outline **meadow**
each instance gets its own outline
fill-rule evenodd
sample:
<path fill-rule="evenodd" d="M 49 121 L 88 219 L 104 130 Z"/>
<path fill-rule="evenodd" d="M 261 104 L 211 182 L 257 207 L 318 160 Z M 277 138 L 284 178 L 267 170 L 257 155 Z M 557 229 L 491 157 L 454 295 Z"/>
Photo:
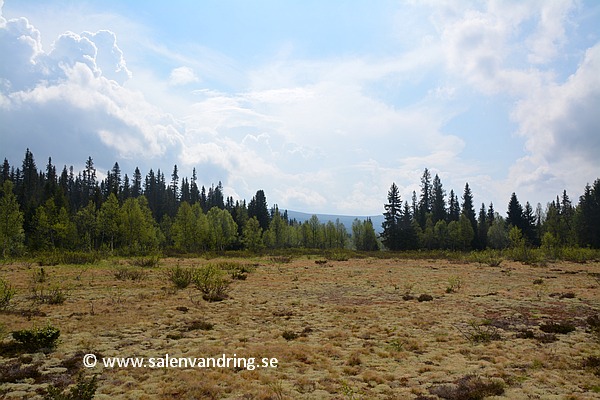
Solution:
<path fill-rule="evenodd" d="M 505 260 L 489 263 L 464 259 L 340 257 L 300 255 L 296 256 L 162 258 L 148 268 L 140 258 L 109 258 L 82 265 L 62 264 L 41 266 L 33 261 L 11 261 L 0 266 L 0 276 L 14 294 L 0 315 L 0 397 L 8 399 L 80 399 L 87 386 L 89 398 L 99 399 L 557 399 L 600 399 L 600 266 L 598 262 L 577 263 L 561 261 L 540 266 Z M 83 357 L 92 352 L 99 359 L 111 357 L 216 357 L 220 356 L 277 359 L 276 367 L 262 366 L 253 369 L 240 367 L 104 367 L 100 361 L 94 368 L 84 368 Z M 40 332 L 51 327 L 61 331 L 58 339 L 49 346 L 26 347 L 12 332 Z M 204 282 L 222 284 L 214 298 L 197 277 L 204 273 Z"/>

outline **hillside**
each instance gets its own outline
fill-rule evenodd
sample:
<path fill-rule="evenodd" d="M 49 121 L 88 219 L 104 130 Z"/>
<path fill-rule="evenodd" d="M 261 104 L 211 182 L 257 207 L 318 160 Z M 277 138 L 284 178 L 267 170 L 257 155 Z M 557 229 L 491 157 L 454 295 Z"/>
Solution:
<path fill-rule="evenodd" d="M 370 218 L 373 224 L 374 229 L 378 234 L 382 232 L 382 223 L 384 219 L 383 214 L 372 216 L 353 216 L 345 215 L 323 214 L 314 214 L 299 212 L 297 211 L 287 210 L 289 219 L 295 219 L 300 222 L 303 222 L 310 219 L 312 215 L 316 215 L 321 223 L 326 223 L 330 221 L 334 222 L 339 219 L 344 225 L 350 234 L 352 231 L 352 224 L 355 219 L 363 220 Z"/>

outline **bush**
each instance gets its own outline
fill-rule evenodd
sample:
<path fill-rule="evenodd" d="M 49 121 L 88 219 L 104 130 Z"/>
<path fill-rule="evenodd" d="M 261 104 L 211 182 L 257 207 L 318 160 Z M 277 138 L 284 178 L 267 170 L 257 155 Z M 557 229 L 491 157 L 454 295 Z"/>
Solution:
<path fill-rule="evenodd" d="M 126 281 L 124 280 L 140 281 L 146 278 L 146 271 L 134 268 L 121 268 L 123 267 L 115 269 L 114 275 L 116 279 Z"/>
<path fill-rule="evenodd" d="M 432 301 L 433 299 L 434 298 L 430 295 L 426 294 L 422 294 L 416 299 L 420 302 Z"/>
<path fill-rule="evenodd" d="M 463 330 L 457 327 L 457 328 L 466 339 L 473 343 L 487 343 L 492 341 L 501 340 L 501 336 L 498 332 L 497 327 L 493 326 L 489 321 L 485 321 L 479 324 L 475 322 L 471 322 L 469 325 L 469 329 Z"/>
<path fill-rule="evenodd" d="M 159 265 L 160 257 L 159 255 L 147 255 L 149 256 L 145 256 L 139 257 L 129 260 L 129 263 L 132 265 L 141 267 L 146 268 L 153 268 L 158 266 Z"/>
<path fill-rule="evenodd" d="M 286 340 L 289 341 L 297 339 L 299 336 L 298 334 L 292 331 L 285 331 L 282 333 L 282 337 Z"/>
<path fill-rule="evenodd" d="M 567 334 L 576 330 L 575 326 L 567 322 L 551 322 L 544 324 L 539 327 L 541 331 L 546 333 L 563 334 Z"/>
<path fill-rule="evenodd" d="M 79 265 L 88 264 L 92 264 L 101 259 L 99 252 L 66 251 L 56 251 L 51 253 L 42 253 L 37 260 L 40 266 L 52 266 L 60 264 L 74 264 Z"/>
<path fill-rule="evenodd" d="M 63 288 L 57 285 L 47 288 L 41 285 L 34 284 L 31 288 L 32 295 L 30 297 L 35 303 L 48 304 L 63 304 L 69 296 L 68 292 Z"/>
<path fill-rule="evenodd" d="M 38 364 L 31 365 L 23 367 L 21 361 L 14 361 L 14 362 L 2 365 L 0 368 L 0 383 L 15 383 L 22 380 L 27 379 L 32 379 L 37 380 L 41 375 Z"/>
<path fill-rule="evenodd" d="M 44 396 L 44 400 L 90 400 L 94 398 L 97 387 L 97 376 L 95 375 L 88 379 L 87 379 L 80 373 L 76 385 L 72 387 L 67 394 L 63 393 L 63 389 L 55 387 L 54 385 L 48 386 L 46 395 Z"/>
<path fill-rule="evenodd" d="M 165 273 L 167 278 L 174 284 L 176 288 L 181 289 L 187 288 L 193 280 L 194 276 L 194 269 L 186 269 L 182 268 L 178 265 L 173 268 L 169 268 Z"/>
<path fill-rule="evenodd" d="M 230 282 L 224 277 L 224 273 L 220 268 L 213 264 L 207 264 L 207 265 L 196 270 L 193 279 L 195 285 L 203 294 L 203 299 L 210 302 L 221 301 L 228 297 L 227 294 L 227 290 Z"/>
<path fill-rule="evenodd" d="M 60 330 L 50 325 L 45 326 L 47 327 L 41 328 L 25 329 L 11 332 L 13 339 L 19 343 L 19 345 L 25 352 L 32 353 L 36 352 L 40 350 L 45 351 L 52 351 L 57 345 L 60 334 Z"/>
<path fill-rule="evenodd" d="M 7 309 L 16 291 L 9 282 L 1 278 L 0 279 L 0 310 L 4 310 Z"/>
<path fill-rule="evenodd" d="M 505 392 L 504 383 L 499 381 L 485 382 L 479 377 L 472 375 L 467 375 L 455 381 L 453 385 L 448 385 L 436 386 L 429 389 L 430 393 L 438 396 L 441 398 L 449 400 L 482 400 L 486 397 L 491 396 L 500 396 Z"/>

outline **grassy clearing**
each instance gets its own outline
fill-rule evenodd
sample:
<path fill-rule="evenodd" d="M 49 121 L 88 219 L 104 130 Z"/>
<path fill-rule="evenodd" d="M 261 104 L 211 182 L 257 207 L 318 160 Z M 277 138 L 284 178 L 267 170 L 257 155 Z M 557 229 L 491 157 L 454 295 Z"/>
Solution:
<path fill-rule="evenodd" d="M 148 268 L 126 259 L 104 259 L 86 265 L 58 264 L 41 267 L 27 262 L 5 263 L 0 274 L 13 292 L 8 306 L 0 312 L 2 340 L 0 347 L 0 396 L 9 399 L 43 399 L 47 391 L 67 396 L 74 391 L 95 389 L 94 399 L 296 399 L 415 399 L 466 398 L 597 398 L 600 349 L 600 305 L 599 262 L 564 262 L 541 265 L 529 265 L 501 259 L 494 253 L 472 260 L 465 257 L 395 258 L 354 257 L 346 254 L 245 257 L 162 258 Z M 278 368 L 103 368 L 83 369 L 82 356 L 91 351 L 99 357 L 212 357 L 221 355 L 277 359 Z M 60 341 L 49 351 L 28 354 L 10 332 L 41 329 L 50 326 L 60 329 Z M 32 300 L 32 284 L 68 287 L 68 297 L 60 304 Z M 219 302 L 206 295 L 217 292 Z"/>

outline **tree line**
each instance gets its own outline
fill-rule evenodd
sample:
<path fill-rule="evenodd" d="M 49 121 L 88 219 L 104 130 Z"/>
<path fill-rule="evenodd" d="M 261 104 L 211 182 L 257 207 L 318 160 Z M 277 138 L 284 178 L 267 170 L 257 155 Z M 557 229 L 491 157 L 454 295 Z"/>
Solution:
<path fill-rule="evenodd" d="M 496 211 L 492 202 L 487 207 L 483 202 L 477 213 L 475 209 L 473 195 L 467 182 L 460 200 L 452 189 L 447 198 L 441 180 L 437 174 L 432 179 L 430 171 L 426 168 L 421 178 L 420 196 L 414 191 L 410 202 L 402 201 L 397 185 L 393 182 L 387 195 L 381 239 L 386 248 L 393 250 L 427 249 L 475 250 L 488 248 L 500 249 L 516 244 L 533 247 L 539 246 L 552 247 L 570 247 L 574 246 L 600 248 L 600 179 L 596 180 L 592 186 L 586 185 L 577 205 L 573 205 L 566 191 L 547 204 L 545 210 L 540 203 L 535 208 L 528 202 L 523 206 L 515 193 L 511 195 L 505 217 Z"/>
<path fill-rule="evenodd" d="M 265 193 L 261 190 L 248 202 L 224 196 L 221 182 L 207 188 L 199 185 L 195 167 L 190 178 L 180 176 L 176 164 L 168 182 L 163 172 L 151 170 L 143 177 L 138 167 L 131 176 L 122 173 L 117 161 L 104 179 L 100 180 L 92 158 L 88 158 L 82 171 L 75 173 L 73 167 L 64 166 L 60 174 L 50 157 L 44 170 L 38 170 L 33 153 L 27 148 L 21 167 L 14 167 L 5 158 L 0 170 L 0 244 L 3 256 L 17 255 L 27 251 L 50 251 L 56 249 L 88 251 L 103 250 L 127 253 L 145 253 L 166 249 L 189 253 L 211 250 L 247 249 L 257 251 L 265 248 L 274 249 L 297 247 L 316 248 L 347 248 L 350 244 L 350 235 L 340 221 L 321 223 L 316 216 L 302 223 L 288 217 L 287 211 L 280 211 L 276 204 L 269 209 Z M 357 246 L 373 246 L 372 239 L 375 235 L 371 222 L 355 221 L 356 227 L 360 226 L 362 234 L 370 229 L 371 242 L 364 240 Z"/>
<path fill-rule="evenodd" d="M 38 169 L 32 153 L 27 148 L 22 164 L 15 168 L 6 158 L 0 169 L 0 244 L 3 257 L 21 254 L 27 251 L 51 251 L 57 249 L 84 251 L 105 251 L 136 254 L 166 249 L 189 254 L 212 250 L 251 250 L 295 248 L 377 250 L 445 249 L 460 250 L 493 248 L 500 249 L 519 241 L 530 246 L 576 246 L 600 248 L 600 180 L 586 186 L 578 204 L 574 206 L 565 191 L 543 209 L 539 203 L 534 210 L 528 201 L 523 207 L 514 192 L 509 201 L 506 217 L 495 211 L 493 204 L 482 204 L 479 213 L 475 212 L 473 195 L 467 182 L 460 200 L 452 189 L 447 197 L 440 178 L 425 169 L 421 181 L 420 193 L 413 192 L 411 202 L 402 201 L 396 183 L 391 185 L 384 208 L 383 233 L 378 236 L 370 219 L 353 221 L 350 233 L 339 220 L 322 223 L 315 215 L 302 223 L 288 217 L 287 211 L 280 211 L 276 204 L 269 208 L 264 190 L 258 190 L 249 202 L 224 196 L 222 182 L 201 187 L 194 167 L 191 178 L 181 177 L 176 164 L 168 181 L 163 172 L 151 170 L 143 177 L 138 167 L 131 177 L 122 173 L 117 161 L 104 179 L 99 179 L 92 157 L 88 157 L 83 170 L 75 173 L 73 167 L 64 166 L 60 174 L 50 157 L 44 170 Z"/>

